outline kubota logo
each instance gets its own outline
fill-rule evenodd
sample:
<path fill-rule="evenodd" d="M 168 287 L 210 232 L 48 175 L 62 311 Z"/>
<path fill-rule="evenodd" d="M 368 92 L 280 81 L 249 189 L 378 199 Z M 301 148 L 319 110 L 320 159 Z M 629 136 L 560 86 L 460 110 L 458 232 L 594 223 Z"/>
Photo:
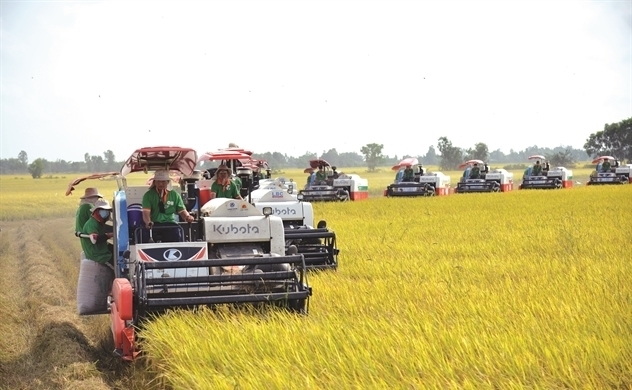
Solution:
<path fill-rule="evenodd" d="M 228 225 L 220 224 L 218 225 L 212 225 L 212 229 L 213 233 L 217 233 L 219 234 L 226 235 L 233 234 L 231 235 L 244 234 L 259 234 L 259 227 L 248 224 L 245 226 L 235 226 L 232 224 Z"/>
<path fill-rule="evenodd" d="M 280 208 L 275 207 L 274 210 L 274 214 L 277 215 L 296 215 L 296 210 L 289 207 L 278 209 Z"/>
<path fill-rule="evenodd" d="M 169 249 L 164 252 L 163 257 L 165 260 L 170 261 L 176 261 L 181 259 L 182 257 L 182 253 L 180 250 L 176 249 Z"/>

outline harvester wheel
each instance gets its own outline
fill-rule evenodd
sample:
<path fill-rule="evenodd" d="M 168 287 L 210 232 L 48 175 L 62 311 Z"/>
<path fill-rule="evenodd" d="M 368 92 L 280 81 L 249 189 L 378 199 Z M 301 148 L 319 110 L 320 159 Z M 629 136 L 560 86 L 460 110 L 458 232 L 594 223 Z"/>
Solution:
<path fill-rule="evenodd" d="M 500 192 L 500 185 L 496 182 L 494 182 L 493 185 L 492 191 L 495 192 Z"/>
<path fill-rule="evenodd" d="M 342 189 L 337 192 L 338 199 L 341 201 L 346 202 L 344 201 L 349 201 L 350 198 L 349 193 L 347 190 Z"/>

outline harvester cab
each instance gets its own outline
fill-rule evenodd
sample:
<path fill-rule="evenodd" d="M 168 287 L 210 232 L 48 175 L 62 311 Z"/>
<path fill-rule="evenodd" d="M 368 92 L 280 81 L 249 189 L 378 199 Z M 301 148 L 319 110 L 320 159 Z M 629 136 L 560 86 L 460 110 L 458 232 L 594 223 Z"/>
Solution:
<path fill-rule="evenodd" d="M 262 212 L 265 208 L 270 208 L 275 216 L 279 217 L 283 220 L 286 254 L 293 245 L 297 248 L 299 254 L 304 255 L 307 270 L 337 269 L 339 249 L 337 248 L 335 232 L 328 229 L 325 220 L 319 221 L 317 227 L 314 223 L 314 214 L 312 204 L 308 202 L 304 202 L 302 193 L 294 196 L 280 188 L 272 189 L 261 189 L 253 191 L 252 196 L 254 206 Z"/>
<path fill-rule="evenodd" d="M 311 289 L 307 282 L 305 260 L 295 247 L 286 248 L 283 221 L 268 207 L 260 211 L 244 200 L 218 198 L 202 203 L 198 194 L 186 195 L 188 205 L 202 204 L 196 211 L 196 219 L 193 223 L 179 222 L 177 227 L 184 231 L 183 240 L 157 242 L 151 238 L 145 241 L 141 212 L 137 207 L 149 186 L 128 186 L 125 177 L 128 173 L 161 169 L 178 170 L 182 175 L 182 182 L 194 187 L 201 173 L 194 170 L 198 157 L 193 149 L 170 147 L 140 148 L 128 160 L 121 171 L 118 191 L 114 194 L 113 210 L 115 255 L 117 266 L 110 294 L 107 300 L 115 351 L 123 360 L 133 361 L 139 352 L 135 334 L 138 327 L 152 315 L 171 309 L 232 304 L 276 305 L 300 313 L 307 313 Z"/>
<path fill-rule="evenodd" d="M 360 200 L 368 198 L 368 180 L 363 178 L 356 174 L 346 174 L 335 171 L 327 161 L 320 159 L 310 160 L 310 167 L 305 170 L 306 174 L 311 167 L 313 173 L 303 189 L 298 193 L 303 195 L 303 200 L 308 202 L 321 201 L 337 201 Z"/>
<path fill-rule="evenodd" d="M 430 172 L 426 171 L 416 158 L 408 158 L 403 160 L 398 164 L 392 167 L 392 170 L 397 172 L 394 182 L 388 186 L 384 192 L 384 196 L 391 197 L 431 196 L 440 195 L 448 195 L 450 187 L 450 177 L 440 172 Z"/>
<path fill-rule="evenodd" d="M 572 171 L 564 167 L 555 167 L 551 170 L 550 165 L 545 156 L 541 155 L 528 156 L 528 161 L 536 161 L 535 164 L 529 167 L 524 171 L 522 183 L 519 187 L 521 189 L 551 189 L 572 188 Z"/>
<path fill-rule="evenodd" d="M 616 184 L 625 184 L 632 183 L 632 164 L 622 164 L 620 160 L 611 156 L 600 156 L 591 162 L 597 166 L 591 174 L 589 180 L 586 184 L 589 185 Z"/>
<path fill-rule="evenodd" d="M 198 163 L 202 163 L 208 161 L 217 161 L 219 166 L 224 165 L 232 171 L 231 179 L 237 186 L 241 196 L 245 199 L 249 197 L 249 195 L 258 179 L 255 179 L 255 170 L 252 165 L 252 152 L 239 148 L 229 148 L 212 152 L 208 152 L 199 157 Z M 198 189 L 201 198 L 200 205 L 202 205 L 210 199 L 210 190 L 212 183 L 216 180 L 215 176 L 217 167 L 207 169 L 206 174 L 202 176 L 204 180 L 198 182 Z"/>
<path fill-rule="evenodd" d="M 505 192 L 513 190 L 513 174 L 504 169 L 495 169 L 490 171 L 488 165 L 481 160 L 468 160 L 460 165 L 458 169 L 464 169 L 463 175 L 460 180 L 455 189 L 455 193 L 491 192 Z"/>

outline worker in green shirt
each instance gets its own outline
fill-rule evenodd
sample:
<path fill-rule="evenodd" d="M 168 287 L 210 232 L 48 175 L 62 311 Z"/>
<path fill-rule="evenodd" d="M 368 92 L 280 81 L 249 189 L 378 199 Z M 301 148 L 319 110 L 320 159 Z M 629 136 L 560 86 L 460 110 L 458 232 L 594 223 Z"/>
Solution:
<path fill-rule="evenodd" d="M 216 171 L 215 180 L 211 185 L 211 193 L 214 194 L 213 198 L 220 198 L 243 199 L 240 194 L 240 192 L 235 183 L 230 179 L 230 175 L 231 171 L 226 165 L 220 165 Z"/>
<path fill-rule="evenodd" d="M 532 175 L 535 176 L 540 176 L 542 173 L 542 164 L 541 166 L 539 159 L 535 164 L 532 169 Z"/>
<path fill-rule="evenodd" d="M 318 170 L 316 173 L 315 184 L 318 185 L 326 185 L 327 179 L 326 172 L 325 174 L 324 167 L 321 165 L 319 165 Z"/>
<path fill-rule="evenodd" d="M 479 179 L 480 177 L 480 168 L 479 168 L 477 163 L 474 163 L 474 164 L 470 172 L 469 178 L 472 179 Z"/>
<path fill-rule="evenodd" d="M 181 195 L 176 191 L 168 188 L 170 181 L 169 173 L 165 170 L 159 170 L 154 173 L 153 182 L 148 191 L 143 195 L 142 202 L 142 209 L 143 219 L 146 229 L 153 229 L 154 226 L 158 227 L 157 234 L 162 242 L 179 242 L 183 241 L 182 232 L 175 219 L 176 212 L 185 222 L 194 222 L 194 217 L 190 215 L 186 209 Z M 143 243 L 149 243 L 148 230 L 143 230 Z"/>
<path fill-rule="evenodd" d="M 414 172 L 411 166 L 409 164 L 404 170 L 403 174 L 402 181 L 407 182 L 412 182 L 414 179 Z"/>
<path fill-rule="evenodd" d="M 610 164 L 609 160 L 610 159 L 604 158 L 601 169 L 602 169 L 602 172 L 609 172 L 611 168 L 611 164 Z"/>
<path fill-rule="evenodd" d="M 112 247 L 108 245 L 107 240 L 113 237 L 113 233 L 106 231 L 106 223 L 110 218 L 112 208 L 106 199 L 98 199 L 91 209 L 91 216 L 82 228 L 82 234 L 90 237 L 81 237 L 81 243 L 82 249 L 86 258 L 101 264 L 107 265 L 113 269 L 114 263 Z"/>
<path fill-rule="evenodd" d="M 80 197 L 79 207 L 76 212 L 75 234 L 78 238 L 80 233 L 82 233 L 84 225 L 90 218 L 92 214 L 92 208 L 94 204 L 98 199 L 102 199 L 103 197 L 96 188 L 86 188 L 84 196 Z"/>

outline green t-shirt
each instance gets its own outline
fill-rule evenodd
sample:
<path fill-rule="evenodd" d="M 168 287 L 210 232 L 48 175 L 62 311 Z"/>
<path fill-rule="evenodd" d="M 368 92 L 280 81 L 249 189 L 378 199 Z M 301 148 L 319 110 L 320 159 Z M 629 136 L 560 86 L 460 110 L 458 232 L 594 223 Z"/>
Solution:
<path fill-rule="evenodd" d="M 108 248 L 108 243 L 106 239 L 93 245 L 90 239 L 81 237 L 81 243 L 82 249 L 87 259 L 89 259 L 101 264 L 109 263 L 112 258 L 112 254 Z M 105 236 L 105 224 L 103 224 L 91 217 L 85 224 L 82 230 L 83 234 L 91 234 L 96 233 L 100 236 Z"/>
<path fill-rule="evenodd" d="M 173 190 L 167 191 L 166 201 L 164 203 L 164 212 L 161 212 L 159 208 L 160 199 L 160 195 L 155 188 L 152 188 L 144 194 L 142 201 L 142 208 L 151 210 L 150 217 L 151 221 L 159 223 L 168 222 L 176 222 L 174 214 L 185 209 L 184 203 L 180 194 Z"/>
<path fill-rule="evenodd" d="M 407 168 L 409 169 L 405 169 L 403 175 L 403 179 L 412 179 L 414 178 L 414 174 L 413 169 Z"/>
<path fill-rule="evenodd" d="M 326 181 L 327 179 L 327 177 L 324 171 L 320 171 L 316 172 L 316 180 L 317 184 L 321 181 Z"/>
<path fill-rule="evenodd" d="M 216 181 L 212 183 L 211 188 L 211 192 L 215 193 L 217 198 L 229 198 L 234 199 L 238 198 L 239 194 L 239 190 L 234 182 L 229 180 L 229 184 L 226 190 L 224 186 L 223 186 L 216 182 Z"/>
<path fill-rule="evenodd" d="M 477 167 L 473 167 L 471 170 L 470 174 L 470 178 L 479 178 L 480 176 L 480 169 Z"/>
<path fill-rule="evenodd" d="M 540 165 L 534 165 L 532 171 L 532 175 L 540 175 L 542 171 L 542 166 Z"/>
<path fill-rule="evenodd" d="M 87 203 L 79 206 L 76 213 L 76 221 L 75 232 L 82 232 L 84 226 L 86 222 L 90 219 L 92 214 L 91 211 L 92 205 Z"/>
<path fill-rule="evenodd" d="M 611 168 L 611 164 L 609 162 L 605 162 L 603 163 L 602 164 L 602 171 L 609 171 Z"/>

